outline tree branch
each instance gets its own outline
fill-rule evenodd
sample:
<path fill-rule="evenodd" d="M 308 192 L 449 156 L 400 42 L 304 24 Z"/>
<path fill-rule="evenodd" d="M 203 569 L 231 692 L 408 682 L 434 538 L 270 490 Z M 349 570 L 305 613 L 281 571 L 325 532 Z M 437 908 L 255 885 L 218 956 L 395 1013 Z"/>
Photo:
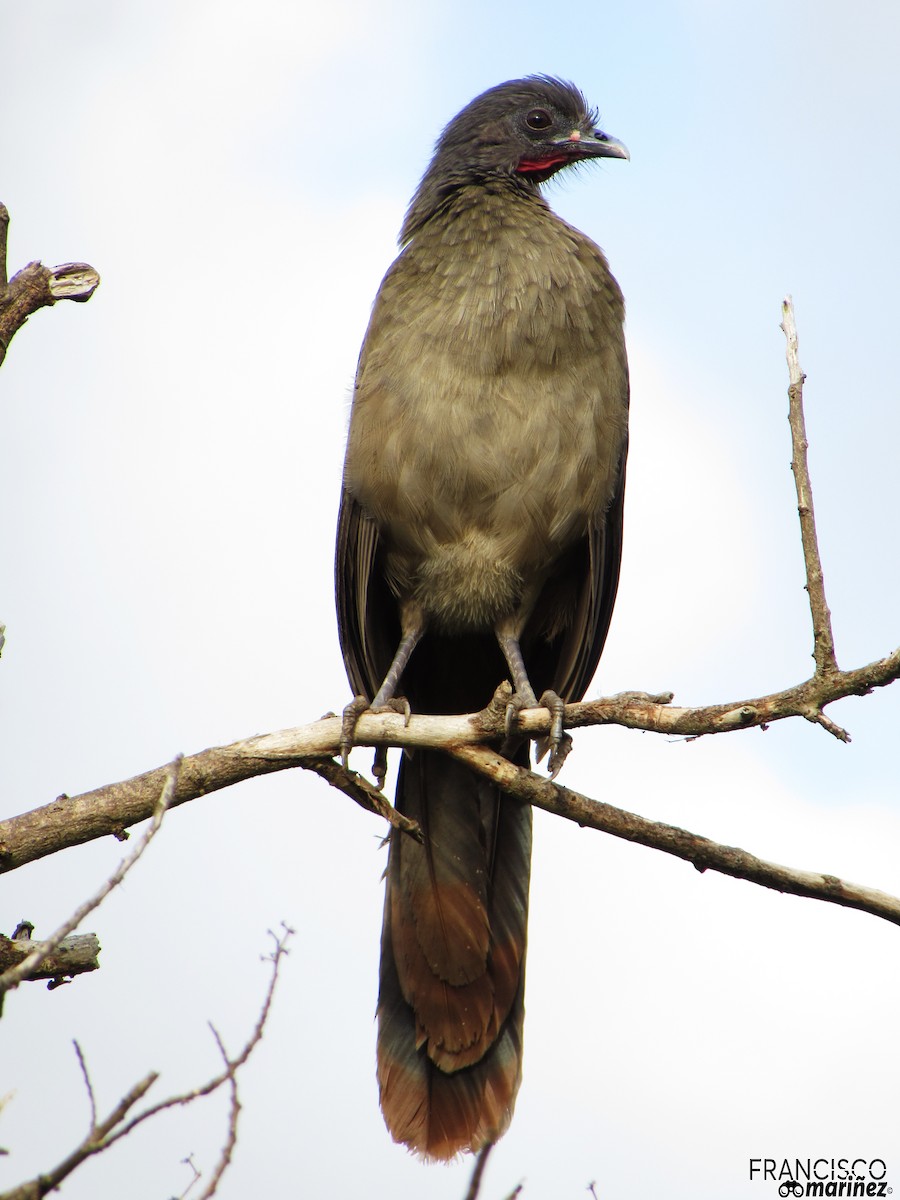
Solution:
<path fill-rule="evenodd" d="M 108 1116 L 98 1124 L 93 1124 L 87 1135 L 75 1150 L 53 1169 L 9 1191 L 0 1193 L 0 1200 L 40 1200 L 54 1190 L 79 1166 L 90 1157 L 105 1148 L 104 1141 L 109 1132 L 117 1126 L 146 1093 L 159 1076 L 151 1072 L 135 1085 L 119 1102 Z"/>
<path fill-rule="evenodd" d="M 141 839 L 94 895 L 80 906 L 46 941 L 34 943 L 31 952 L 15 965 L 10 967 L 0 975 L 0 1001 L 6 992 L 18 986 L 22 981 L 32 978 L 48 957 L 56 952 L 64 940 L 81 922 L 88 914 L 98 907 L 110 892 L 120 883 L 142 855 L 160 827 L 164 815 L 171 803 L 176 787 L 181 759 L 177 758 L 167 769 L 164 785 L 155 805 L 151 823 Z"/>
<path fill-rule="evenodd" d="M 3 361 L 12 338 L 32 314 L 42 307 L 51 306 L 61 299 L 86 302 L 100 284 L 100 277 L 94 268 L 84 263 L 66 263 L 49 269 L 39 262 L 31 262 L 7 282 L 7 247 L 9 216 L 7 208 L 0 203 L 0 366 Z"/>
<path fill-rule="evenodd" d="M 505 761 L 489 745 L 503 740 L 509 684 L 502 684 L 485 711 L 463 716 L 404 716 L 392 713 L 363 713 L 354 734 L 359 745 L 442 748 L 485 774 L 514 795 L 565 817 L 689 860 L 701 870 L 714 869 L 773 888 L 861 909 L 896 923 L 900 901 L 876 891 L 813 872 L 799 871 L 766 862 L 744 851 L 587 799 Z M 816 538 L 802 404 L 802 385 L 792 307 L 788 299 L 783 309 L 791 382 L 789 388 L 793 457 L 814 636 L 816 669 L 813 677 L 788 689 L 762 697 L 694 708 L 673 707 L 671 693 L 652 695 L 638 691 L 565 707 L 565 727 L 614 724 L 630 728 L 691 737 L 764 726 L 796 715 L 822 726 L 840 740 L 849 741 L 849 734 L 824 714 L 823 708 L 837 700 L 888 685 L 900 676 L 900 648 L 869 665 L 842 672 L 837 666 Z M 247 739 L 185 758 L 170 797 L 172 807 L 252 777 L 299 766 L 314 770 L 370 811 L 376 811 L 410 836 L 420 836 L 414 823 L 396 813 L 369 783 L 329 760 L 340 750 L 341 719 L 330 714 L 311 725 Z M 61 796 L 53 803 L 0 823 L 0 873 L 66 848 L 106 835 L 125 838 L 125 828 L 150 816 L 165 779 L 163 768 L 74 797 Z M 518 714 L 520 732 L 533 738 L 549 732 L 550 713 L 537 707 Z"/>
<path fill-rule="evenodd" d="M 806 377 L 799 366 L 798 341 L 792 299 L 789 295 L 783 302 L 783 319 L 781 327 L 785 335 L 787 346 L 786 351 L 789 373 L 789 418 L 793 453 L 791 467 L 794 474 L 808 591 L 814 634 L 814 656 L 817 674 L 828 675 L 838 673 L 831 622 L 831 615 L 826 601 L 823 571 L 818 547 L 811 482 L 808 465 L 808 447 L 803 406 L 803 387 Z"/>
<path fill-rule="evenodd" d="M 68 977 L 97 970 L 99 966 L 100 944 L 95 933 L 65 937 L 52 947 L 49 941 L 26 938 L 10 938 L 0 935 L 0 973 L 16 967 L 32 954 L 39 954 L 38 965 L 29 970 L 27 978 L 31 980 L 49 980 L 59 982 Z"/>
<path fill-rule="evenodd" d="M 477 1154 L 474 1166 L 464 1200 L 477 1200 L 480 1193 L 482 1179 L 488 1158 L 496 1142 L 487 1142 Z"/>
<path fill-rule="evenodd" d="M 692 737 L 768 725 L 775 721 L 798 716 L 822 725 L 821 708 L 843 697 L 865 694 L 900 677 L 900 647 L 884 658 L 859 668 L 816 677 L 772 695 L 693 708 L 671 706 L 671 694 L 626 693 L 565 707 L 566 728 L 610 724 L 666 734 Z M 0 875 L 71 846 L 109 835 L 123 839 L 127 828 L 151 816 L 168 768 L 164 767 L 72 797 L 64 795 L 44 806 L 0 822 Z M 330 715 L 311 724 L 210 748 L 183 759 L 171 808 L 248 779 L 295 767 L 315 769 L 371 812 L 372 788 L 353 772 L 340 773 L 337 764 L 326 768 L 322 761 L 340 750 L 341 718 Z M 448 748 L 463 745 L 483 745 L 504 737 L 504 699 L 509 685 L 502 685 L 492 703 L 480 713 L 456 716 L 413 715 L 408 720 L 395 713 L 363 713 L 354 735 L 359 746 Z M 549 732 L 550 713 L 537 707 L 518 714 L 518 728 L 530 738 Z M 410 824 L 395 814 L 391 822 L 410 833 Z M 849 740 L 847 733 L 834 726 L 841 740 Z"/>
<path fill-rule="evenodd" d="M 72 1172 L 89 1158 L 104 1151 L 129 1134 L 138 1125 L 169 1108 L 186 1105 L 199 1098 L 211 1094 L 227 1083 L 232 1095 L 228 1130 L 223 1148 L 208 1185 L 198 1200 L 211 1200 L 222 1176 L 230 1161 L 236 1138 L 237 1120 L 240 1107 L 237 1096 L 236 1072 L 244 1065 L 263 1036 L 281 966 L 292 931 L 284 927 L 281 937 L 272 934 L 276 946 L 267 958 L 273 963 L 268 988 L 256 1023 L 248 1040 L 236 1058 L 230 1060 L 217 1033 L 213 1033 L 225 1063 L 225 1069 L 202 1086 L 189 1092 L 171 1097 L 127 1119 L 132 1110 L 159 1077 L 152 1071 L 129 1090 L 105 1119 L 97 1121 L 94 1094 L 84 1057 L 77 1043 L 75 1049 L 91 1106 L 90 1128 L 82 1142 L 55 1168 L 11 1190 L 0 1193 L 0 1200 L 40 1200 L 56 1189 Z"/>
<path fill-rule="evenodd" d="M 663 851 L 692 863 L 699 872 L 710 869 L 778 891 L 820 900 L 863 911 L 900 925 L 900 898 L 823 873 L 795 869 L 761 859 L 739 848 L 723 845 L 678 827 L 655 821 L 585 796 L 518 766 L 487 747 L 465 746 L 452 749 L 451 755 L 522 801 L 577 823 L 647 847 Z"/>

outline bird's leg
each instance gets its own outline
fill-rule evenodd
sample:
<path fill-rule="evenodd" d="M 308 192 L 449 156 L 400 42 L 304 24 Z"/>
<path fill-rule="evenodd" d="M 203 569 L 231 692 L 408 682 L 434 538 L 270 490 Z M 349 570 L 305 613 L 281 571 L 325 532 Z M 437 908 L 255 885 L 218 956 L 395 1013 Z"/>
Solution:
<path fill-rule="evenodd" d="M 402 713 L 408 723 L 411 709 L 407 700 L 395 694 L 401 678 L 415 647 L 425 631 L 426 621 L 419 605 L 405 604 L 401 610 L 401 639 L 391 664 L 371 705 L 365 696 L 356 696 L 343 710 L 340 749 L 343 766 L 347 766 L 349 753 L 353 746 L 356 726 L 361 715 L 367 711 L 393 711 Z M 373 772 L 379 787 L 383 786 L 386 770 L 386 748 L 380 747 L 376 749 Z"/>
<path fill-rule="evenodd" d="M 520 647 L 518 633 L 502 622 L 496 628 L 496 637 L 509 667 L 514 688 L 514 694 L 507 707 L 506 722 L 507 737 L 511 733 L 516 717 L 522 709 L 540 706 L 537 699 L 529 679 Z M 538 762 L 549 749 L 550 753 L 548 764 L 551 780 L 557 776 L 572 746 L 572 738 L 563 730 L 564 700 L 556 693 L 547 689 L 540 698 L 540 705 L 548 708 L 551 714 L 551 724 L 548 736 L 538 741 Z"/>
<path fill-rule="evenodd" d="M 419 613 L 419 619 L 411 627 L 403 623 L 401 640 L 390 667 L 371 705 L 372 709 L 378 709 L 393 701 L 402 675 L 414 649 L 424 632 L 425 626 L 424 621 Z"/>
<path fill-rule="evenodd" d="M 563 725 L 565 702 L 556 692 L 547 689 L 540 698 L 540 704 L 551 712 L 551 724 L 549 736 L 539 739 L 537 749 L 537 760 L 540 761 L 544 754 L 549 750 L 548 766 L 550 778 L 556 779 L 574 743 L 570 735 L 564 732 Z"/>

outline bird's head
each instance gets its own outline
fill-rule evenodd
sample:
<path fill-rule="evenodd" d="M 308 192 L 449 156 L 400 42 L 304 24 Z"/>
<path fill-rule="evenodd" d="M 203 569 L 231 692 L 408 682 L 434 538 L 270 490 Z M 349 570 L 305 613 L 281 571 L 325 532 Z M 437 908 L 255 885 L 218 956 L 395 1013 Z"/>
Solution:
<path fill-rule="evenodd" d="M 503 177 L 534 185 L 542 183 L 564 167 L 589 159 L 606 157 L 629 159 L 627 147 L 596 127 L 596 113 L 590 110 L 582 93 L 570 83 L 547 76 L 532 76 L 503 83 L 477 96 L 446 127 L 437 142 L 434 156 L 410 207 L 400 240 L 405 241 L 437 208 L 446 196 L 463 186 Z"/>
<path fill-rule="evenodd" d="M 472 101 L 447 125 L 437 144 L 434 162 L 446 169 L 469 174 L 473 180 L 492 174 L 513 174 L 525 176 L 534 182 L 542 182 L 565 166 L 588 158 L 607 157 L 628 159 L 629 155 L 623 144 L 596 128 L 596 113 L 588 108 L 585 98 L 572 84 L 545 76 L 534 76 L 501 84 L 487 91 Z"/>

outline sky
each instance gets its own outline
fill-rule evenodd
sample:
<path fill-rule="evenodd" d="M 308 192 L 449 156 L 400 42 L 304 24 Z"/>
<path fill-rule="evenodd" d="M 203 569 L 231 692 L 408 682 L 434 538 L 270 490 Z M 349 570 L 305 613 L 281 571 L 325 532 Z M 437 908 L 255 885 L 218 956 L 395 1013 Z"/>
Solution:
<path fill-rule="evenodd" d="M 5 121 L 0 122 L 0 198 L 11 210 L 10 263 L 88 261 L 103 279 L 90 303 L 40 311 L 16 337 L 0 373 L 0 618 L 8 627 L 0 674 L 0 811 L 6 816 L 256 733 L 303 724 L 348 702 L 333 613 L 332 552 L 350 388 L 371 301 L 394 252 L 402 215 L 444 123 L 478 92 L 507 78 L 543 71 L 575 80 L 633 159 L 596 165 L 546 189 L 554 208 L 603 246 L 627 299 L 633 414 L 622 579 L 610 638 L 591 694 L 670 689 L 682 705 L 737 701 L 795 684 L 811 673 L 811 636 L 791 474 L 781 298 L 795 297 L 820 541 L 840 665 L 857 667 L 894 649 L 900 635 L 896 541 L 898 171 L 900 10 L 887 0 L 613 1 L 599 5 L 361 3 L 57 0 L 6 2 L 3 17 Z M 882 1157 L 894 1188 L 900 1180 L 897 1019 L 900 930 L 871 916 L 765 891 L 537 813 L 531 897 L 524 1078 L 514 1122 L 489 1163 L 481 1195 L 495 1200 L 524 1180 L 523 1197 L 655 1197 L 729 1200 L 778 1194 L 749 1173 L 750 1158 Z M 265 1038 L 241 1078 L 241 1142 L 218 1195 L 463 1197 L 471 1162 L 426 1168 L 389 1140 L 378 1110 L 373 1056 L 384 827 L 315 777 L 286 771 L 180 807 L 127 880 L 85 924 L 102 943 L 101 970 L 52 993 L 33 983 L 8 998 L 0 1030 L 1 1186 L 10 1186 L 62 1159 L 83 1135 L 90 1113 L 71 1039 L 79 1039 L 103 1110 L 154 1068 L 157 1098 L 198 1084 L 219 1069 L 210 1020 L 234 1050 L 251 1031 L 266 984 L 267 930 L 287 921 L 296 931 Z M 900 893 L 897 687 L 828 710 L 854 737 L 847 746 L 802 720 L 693 742 L 609 728 L 580 731 L 562 781 L 595 797 L 782 862 Z M 190 1181 L 187 1154 L 208 1175 L 225 1134 L 226 1096 L 155 1122 L 69 1179 L 66 1200 L 180 1196 Z M 47 935 L 113 870 L 124 849 L 110 838 L 32 865 L 0 880 L 0 929 L 26 918 Z"/>

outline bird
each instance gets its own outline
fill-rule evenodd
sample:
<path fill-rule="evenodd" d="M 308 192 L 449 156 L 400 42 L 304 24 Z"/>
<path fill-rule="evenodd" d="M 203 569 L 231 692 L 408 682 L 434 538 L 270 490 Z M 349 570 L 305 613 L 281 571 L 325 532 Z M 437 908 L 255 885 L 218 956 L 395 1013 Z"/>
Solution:
<path fill-rule="evenodd" d="M 529 766 L 529 743 L 515 733 L 517 709 L 544 704 L 552 710 L 550 770 L 557 770 L 565 753 L 561 706 L 582 698 L 596 670 L 612 615 L 620 568 L 629 396 L 622 293 L 599 246 L 553 212 L 539 190 L 556 173 L 593 159 L 629 159 L 626 147 L 597 127 L 597 117 L 575 85 L 549 75 L 505 81 L 474 98 L 445 128 L 402 222 L 398 256 L 380 284 L 362 346 L 351 403 L 336 547 L 336 598 L 341 651 L 356 701 L 345 710 L 345 752 L 360 711 L 400 703 L 416 713 L 464 713 L 483 709 L 505 678 L 513 688 L 504 753 L 519 765 Z M 389 839 L 377 1012 L 377 1075 L 383 1116 L 392 1138 L 424 1160 L 447 1160 L 494 1142 L 509 1126 L 522 1074 L 525 959 L 532 834 L 531 809 L 436 749 L 417 749 L 401 756 L 394 804 L 421 828 L 424 844 L 394 830 Z"/>

